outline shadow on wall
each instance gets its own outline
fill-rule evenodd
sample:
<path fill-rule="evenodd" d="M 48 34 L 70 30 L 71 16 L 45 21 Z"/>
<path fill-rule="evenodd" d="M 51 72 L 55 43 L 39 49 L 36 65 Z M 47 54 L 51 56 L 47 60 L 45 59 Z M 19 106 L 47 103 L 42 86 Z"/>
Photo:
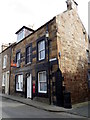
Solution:
<path fill-rule="evenodd" d="M 87 75 L 88 69 L 88 65 L 86 60 L 82 60 L 81 57 L 80 57 L 76 66 L 76 70 L 72 67 L 76 65 L 75 64 L 68 67 L 66 66 L 65 66 L 66 68 L 64 73 L 63 74 L 64 78 L 64 82 L 65 90 L 70 92 L 71 94 L 71 96 L 72 104 L 80 102 L 87 101 L 89 96 L 90 99 L 90 92 L 88 88 L 88 82 Z M 71 66 L 71 71 L 70 69 Z M 69 68 L 69 71 L 68 69 Z"/>

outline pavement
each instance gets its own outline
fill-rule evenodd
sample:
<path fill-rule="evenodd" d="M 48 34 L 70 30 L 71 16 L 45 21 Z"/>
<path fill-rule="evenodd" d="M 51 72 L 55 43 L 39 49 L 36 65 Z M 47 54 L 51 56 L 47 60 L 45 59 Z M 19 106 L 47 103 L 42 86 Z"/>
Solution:
<path fill-rule="evenodd" d="M 89 105 L 90 102 L 85 102 L 73 105 L 72 104 L 72 108 L 71 109 L 67 109 L 62 107 L 54 106 L 56 105 L 51 105 L 44 103 L 36 101 L 29 99 L 27 99 L 22 97 L 10 95 L 1 94 L 0 92 L 0 96 L 5 98 L 10 99 L 14 101 L 16 101 L 24 104 L 30 106 L 40 109 L 51 112 L 64 112 L 76 115 L 79 115 L 85 117 L 90 118 L 89 113 L 88 115 L 89 111 L 90 107 L 89 108 L 90 104 Z"/>

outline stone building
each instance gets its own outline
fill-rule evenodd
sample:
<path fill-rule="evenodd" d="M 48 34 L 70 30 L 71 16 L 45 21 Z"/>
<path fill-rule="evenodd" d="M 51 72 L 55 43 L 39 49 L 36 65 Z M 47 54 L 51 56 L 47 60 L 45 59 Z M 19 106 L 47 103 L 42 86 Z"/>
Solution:
<path fill-rule="evenodd" d="M 2 52 L 0 53 L 2 57 L 1 58 L 1 65 L 0 63 L 1 67 L 0 65 L 1 70 L 1 74 L 2 84 L 2 93 L 4 93 L 8 95 L 9 93 L 10 95 L 9 85 L 10 87 L 10 78 L 11 64 L 11 52 L 12 46 L 15 44 L 13 43 L 14 44 L 9 44 L 6 46 L 7 45 L 4 46 L 3 44 L 2 48 Z"/>
<path fill-rule="evenodd" d="M 10 94 L 17 95 L 35 100 L 51 103 L 56 105 L 63 106 L 65 101 L 64 100 L 64 93 L 70 93 L 71 101 L 72 104 L 88 100 L 88 86 L 87 77 L 88 63 L 87 58 L 86 51 L 88 48 L 88 39 L 86 31 L 78 15 L 77 10 L 77 3 L 73 0 L 67 0 L 67 10 L 60 14 L 56 16 L 45 24 L 36 30 L 28 29 L 31 32 L 29 32 L 28 36 L 23 37 L 23 32 L 22 34 L 23 29 L 27 29 L 25 26 L 20 29 L 16 34 L 21 36 L 20 40 L 18 40 L 16 44 L 12 47 L 11 61 L 17 65 L 16 67 L 11 67 L 10 84 Z"/>
<path fill-rule="evenodd" d="M 0 92 L 2 92 L 2 54 L 0 52 Z"/>

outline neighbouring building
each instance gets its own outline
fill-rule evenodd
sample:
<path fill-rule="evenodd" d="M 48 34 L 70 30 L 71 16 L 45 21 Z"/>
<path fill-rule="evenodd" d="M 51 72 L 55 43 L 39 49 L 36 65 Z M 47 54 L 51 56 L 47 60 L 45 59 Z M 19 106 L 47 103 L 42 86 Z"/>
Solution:
<path fill-rule="evenodd" d="M 88 50 L 87 48 L 86 53 L 88 60 L 88 71 L 87 75 L 88 81 L 88 89 L 89 87 L 88 92 L 89 92 L 88 97 L 90 101 L 90 37 L 88 35 Z"/>
<path fill-rule="evenodd" d="M 2 92 L 2 54 L 0 52 L 0 92 Z"/>
<path fill-rule="evenodd" d="M 87 73 L 88 69 L 88 62 L 86 52 L 88 49 L 88 36 L 86 31 L 78 15 L 77 10 L 77 6 L 78 4 L 73 0 L 67 0 L 67 10 L 60 14 L 56 16 L 48 22 L 36 30 L 35 31 L 24 26 L 18 31 L 16 32 L 17 36 L 17 42 L 12 48 L 11 61 L 17 65 L 16 67 L 14 66 L 11 67 L 10 76 L 10 94 L 16 95 L 44 102 L 51 103 L 56 105 L 63 106 L 64 104 L 64 93 L 66 92 L 70 93 L 71 101 L 72 104 L 88 100 L 88 94 L 90 93 L 88 87 Z M 25 31 L 28 31 L 28 36 L 23 36 L 25 35 Z"/>
<path fill-rule="evenodd" d="M 88 35 L 89 33 L 88 38 L 88 47 L 87 52 L 88 64 L 88 78 L 87 76 L 88 80 L 89 93 L 88 97 L 90 101 L 90 22 L 88 22 Z M 90 12 L 89 14 L 90 8 L 90 0 L 88 3 L 88 21 L 90 21 Z"/>
<path fill-rule="evenodd" d="M 9 93 L 10 95 L 10 88 L 9 90 L 10 86 L 9 88 L 10 84 L 10 78 L 11 64 L 11 54 L 12 46 L 15 44 L 13 43 L 14 44 L 9 44 L 6 46 L 7 45 L 2 45 L 2 52 L 0 53 L 2 57 L 1 58 L 1 63 L 0 61 L 1 65 L 0 67 L 1 69 L 1 74 L 2 84 L 1 82 L 2 86 L 2 93 L 4 93 L 8 95 Z"/>

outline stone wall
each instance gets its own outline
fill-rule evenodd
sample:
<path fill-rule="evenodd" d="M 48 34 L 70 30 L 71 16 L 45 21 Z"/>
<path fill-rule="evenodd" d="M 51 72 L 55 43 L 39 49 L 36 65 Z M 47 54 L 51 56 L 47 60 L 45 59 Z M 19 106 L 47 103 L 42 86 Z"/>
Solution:
<path fill-rule="evenodd" d="M 3 74 L 5 74 L 5 86 L 2 86 L 2 92 L 8 94 L 9 94 L 9 90 L 10 76 L 11 62 L 11 46 L 7 47 L 4 51 L 2 51 L 1 55 L 2 53 L 2 62 L 1 66 L 2 70 L 2 80 L 3 78 Z M 3 68 L 3 59 L 5 55 L 7 55 L 6 68 Z"/>
<path fill-rule="evenodd" d="M 85 29 L 76 11 L 72 9 L 68 11 L 67 11 L 62 14 L 57 16 L 56 18 L 57 26 L 57 48 L 58 50 L 57 55 L 60 51 L 61 53 L 61 57 L 58 56 L 59 64 L 59 68 L 61 69 L 64 79 L 63 84 L 65 87 L 66 91 L 72 92 L 71 93 L 71 97 L 72 103 L 75 103 L 84 101 L 88 99 L 88 95 L 87 78 L 87 72 L 88 66 L 87 61 L 86 50 L 88 47 L 88 42 L 87 33 L 85 33 Z"/>
<path fill-rule="evenodd" d="M 2 92 L 2 54 L 0 52 L 0 92 Z"/>
<path fill-rule="evenodd" d="M 11 68 L 11 72 L 10 85 L 10 94 L 18 95 L 21 96 L 21 95 L 25 97 L 26 91 L 26 75 L 27 73 L 31 73 L 32 75 L 32 81 L 33 83 L 31 84 L 35 84 L 36 93 L 34 94 L 33 95 L 33 99 L 35 98 L 36 100 L 39 100 L 37 99 L 44 101 L 44 102 L 46 101 L 50 101 L 48 100 L 49 96 L 49 88 L 48 71 L 48 46 L 47 46 L 48 44 L 45 37 L 45 36 L 47 29 L 49 33 L 49 38 L 47 39 L 51 42 L 48 43 L 50 44 L 49 51 L 49 59 L 56 58 L 57 58 L 57 43 L 55 42 L 57 42 L 56 38 L 57 40 L 56 33 L 56 19 L 54 18 L 48 22 L 44 25 L 42 26 L 32 34 L 24 39 L 20 42 L 15 45 L 12 49 L 12 54 L 11 61 L 15 61 L 16 57 L 16 53 L 19 49 L 21 54 L 21 59 L 20 68 L 14 67 Z M 40 95 L 36 92 L 38 91 L 37 88 L 37 72 L 42 70 L 46 70 L 47 72 L 47 77 L 48 91 L 47 95 L 44 94 L 40 94 Z M 43 36 L 46 42 L 46 59 L 43 61 L 37 61 L 37 41 L 42 38 Z M 15 91 L 15 75 L 19 74 L 21 73 L 23 74 L 24 82 L 24 88 L 22 93 L 20 93 Z M 31 64 L 27 65 L 26 63 L 25 65 L 25 58 L 26 46 L 30 44 L 32 44 L 32 60 Z M 54 67 L 53 71 L 54 73 L 57 69 L 57 67 Z M 53 65 L 57 64 L 57 61 L 56 63 L 52 63 Z M 39 98 L 40 97 L 42 97 L 43 99 Z M 45 97 L 47 100 L 44 99 Z M 34 97 L 37 97 L 37 98 L 36 98 Z"/>

